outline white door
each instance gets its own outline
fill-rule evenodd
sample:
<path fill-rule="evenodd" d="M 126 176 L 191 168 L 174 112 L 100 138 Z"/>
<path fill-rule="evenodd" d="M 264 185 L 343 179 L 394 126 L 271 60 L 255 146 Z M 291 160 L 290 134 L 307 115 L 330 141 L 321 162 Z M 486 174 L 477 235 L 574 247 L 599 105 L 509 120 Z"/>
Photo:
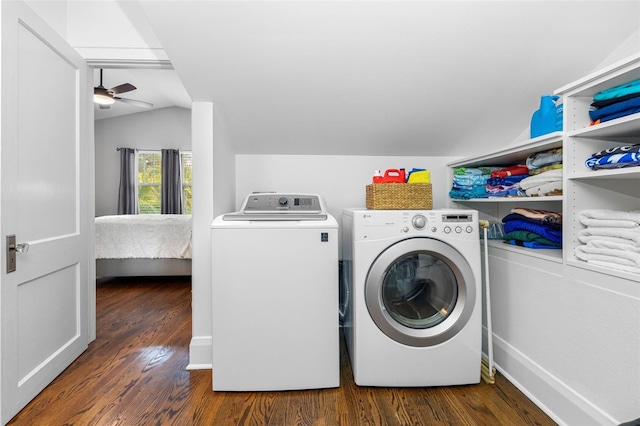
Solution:
<path fill-rule="evenodd" d="M 88 206 L 89 157 L 88 117 L 90 102 L 87 91 L 87 66 L 74 50 L 23 3 L 1 1 L 0 5 L 1 23 L 1 65 L 0 220 L 2 267 L 0 277 L 0 406 L 2 425 L 7 422 L 88 347 L 87 316 L 90 254 Z M 11 251 L 6 243 L 8 235 L 16 235 L 16 243 L 28 243 L 30 247 L 27 253 L 16 253 L 16 272 L 8 272 L 7 256 Z"/>

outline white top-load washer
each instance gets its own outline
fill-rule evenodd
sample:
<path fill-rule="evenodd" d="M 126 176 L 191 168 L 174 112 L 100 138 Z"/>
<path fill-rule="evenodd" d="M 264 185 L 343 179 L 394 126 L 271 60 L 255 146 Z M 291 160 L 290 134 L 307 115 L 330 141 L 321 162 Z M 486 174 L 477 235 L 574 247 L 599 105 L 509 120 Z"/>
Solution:
<path fill-rule="evenodd" d="M 212 301 L 213 389 L 223 391 L 265 391 L 339 387 L 338 238 L 338 223 L 328 212 L 322 198 L 317 195 L 272 193 L 256 193 L 246 197 L 240 211 L 219 216 L 212 222 Z"/>
<path fill-rule="evenodd" d="M 481 370 L 482 306 L 478 212 L 474 210 L 371 210 L 356 208 L 343 210 L 342 220 L 344 276 L 348 290 L 348 300 L 345 318 L 345 335 L 355 381 L 359 386 L 440 386 L 479 383 Z"/>

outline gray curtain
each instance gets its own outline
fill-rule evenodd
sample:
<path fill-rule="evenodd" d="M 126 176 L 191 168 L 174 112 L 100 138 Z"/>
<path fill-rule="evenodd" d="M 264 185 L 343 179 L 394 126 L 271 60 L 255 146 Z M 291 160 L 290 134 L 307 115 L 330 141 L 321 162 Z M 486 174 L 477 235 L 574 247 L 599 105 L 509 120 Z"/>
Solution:
<path fill-rule="evenodd" d="M 119 148 L 120 156 L 120 179 L 118 199 L 118 207 L 117 212 L 119 215 L 126 214 L 138 214 L 137 180 L 136 171 L 136 154 L 134 149 L 130 148 Z"/>
<path fill-rule="evenodd" d="M 162 149 L 162 174 L 161 197 L 161 214 L 182 214 L 182 188 L 181 165 L 179 149 Z"/>

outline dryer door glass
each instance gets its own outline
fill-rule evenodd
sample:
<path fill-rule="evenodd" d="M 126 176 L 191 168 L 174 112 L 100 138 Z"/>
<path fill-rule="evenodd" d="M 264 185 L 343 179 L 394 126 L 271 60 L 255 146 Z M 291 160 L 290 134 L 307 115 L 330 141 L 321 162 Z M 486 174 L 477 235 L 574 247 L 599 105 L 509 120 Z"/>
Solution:
<path fill-rule="evenodd" d="M 422 329 L 432 327 L 443 322 L 453 310 L 458 296 L 458 284 L 453 270 L 441 259 L 428 252 L 416 252 L 402 256 L 390 265 L 384 276 L 382 286 L 382 298 L 385 308 L 394 320 L 405 326 L 416 329 Z"/>
<path fill-rule="evenodd" d="M 370 316 L 381 331 L 389 337 L 400 343 L 418 347 L 433 346 L 449 340 L 464 328 L 478 304 L 476 290 L 478 283 L 468 260 L 457 250 L 443 241 L 431 238 L 421 237 L 403 240 L 394 244 L 383 251 L 370 266 L 365 282 L 365 303 Z"/>

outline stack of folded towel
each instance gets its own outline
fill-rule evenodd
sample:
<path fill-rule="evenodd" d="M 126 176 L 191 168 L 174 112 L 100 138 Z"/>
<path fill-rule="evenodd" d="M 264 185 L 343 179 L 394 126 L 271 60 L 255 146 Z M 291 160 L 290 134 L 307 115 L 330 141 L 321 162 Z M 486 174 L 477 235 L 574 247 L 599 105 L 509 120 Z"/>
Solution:
<path fill-rule="evenodd" d="M 490 176 L 491 172 L 495 169 L 490 167 L 484 168 L 468 168 L 460 167 L 453 170 L 453 181 L 452 188 L 449 193 L 450 198 L 455 199 L 487 198 L 488 196 L 486 189 L 487 180 Z"/>
<path fill-rule="evenodd" d="M 600 169 L 610 169 L 637 166 L 640 166 L 640 144 L 636 144 L 632 145 L 622 145 L 600 151 L 594 153 L 585 161 L 585 165 L 593 170 Z"/>
<path fill-rule="evenodd" d="M 529 169 L 524 165 L 517 165 L 513 166 L 498 168 L 492 171 L 486 185 L 486 190 L 489 197 L 516 197 L 525 196 L 524 191 L 520 190 L 519 182 L 523 179 L 529 176 Z"/>
<path fill-rule="evenodd" d="M 587 227 L 578 233 L 578 239 L 584 244 L 575 247 L 575 254 L 577 258 L 593 264 L 627 272 L 640 273 L 640 211 L 624 211 L 604 209 L 595 209 L 581 211 L 579 215 L 580 222 Z"/>
<path fill-rule="evenodd" d="M 562 215 L 561 213 L 544 210 L 524 208 L 513 208 L 510 213 L 502 219 L 504 226 L 504 233 L 503 240 L 509 244 L 538 249 L 558 249 L 562 247 Z"/>
<path fill-rule="evenodd" d="M 593 96 L 594 101 L 591 105 L 591 109 L 589 115 L 593 123 L 603 122 L 640 112 L 640 79 L 638 79 L 600 92 Z"/>

